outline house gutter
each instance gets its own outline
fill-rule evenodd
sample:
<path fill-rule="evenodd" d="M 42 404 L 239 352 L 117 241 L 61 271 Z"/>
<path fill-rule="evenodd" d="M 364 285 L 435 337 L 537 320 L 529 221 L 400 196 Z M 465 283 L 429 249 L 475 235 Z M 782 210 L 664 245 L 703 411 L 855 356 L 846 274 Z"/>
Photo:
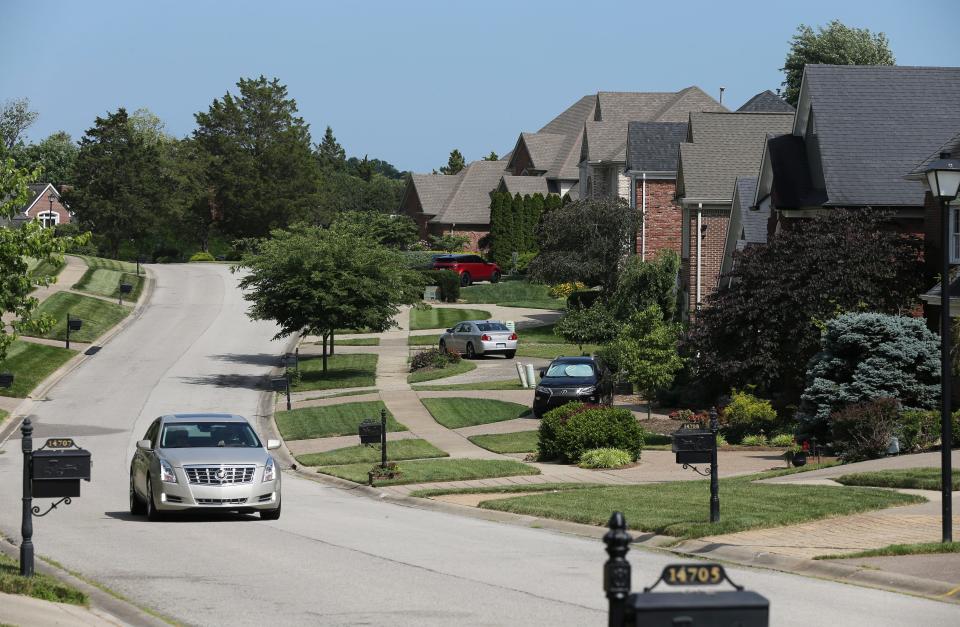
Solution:
<path fill-rule="evenodd" d="M 647 197 L 646 172 L 644 172 L 642 176 L 642 211 L 641 209 L 642 222 L 641 257 L 642 262 L 646 260 L 646 229 Z"/>
<path fill-rule="evenodd" d="M 702 207 L 703 203 L 698 203 L 697 212 L 696 228 L 697 246 L 696 283 L 696 292 L 695 311 L 699 312 L 701 300 L 701 246 L 702 234 L 701 230 L 702 218 Z"/>

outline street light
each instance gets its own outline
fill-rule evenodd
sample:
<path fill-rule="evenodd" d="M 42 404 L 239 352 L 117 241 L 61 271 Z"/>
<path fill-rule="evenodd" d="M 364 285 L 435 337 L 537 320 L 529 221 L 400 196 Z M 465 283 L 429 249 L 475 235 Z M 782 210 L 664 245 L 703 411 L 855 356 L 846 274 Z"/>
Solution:
<path fill-rule="evenodd" d="M 950 352 L 951 346 L 950 303 L 950 267 L 952 230 L 950 226 L 950 212 L 949 203 L 956 199 L 960 185 L 960 160 L 950 158 L 950 153 L 940 153 L 940 157 L 921 170 L 926 184 L 933 197 L 939 200 L 942 206 L 941 221 L 942 267 L 941 278 L 941 434 L 942 528 L 942 539 L 944 543 L 952 541 L 952 473 L 951 462 L 952 440 L 952 426 L 950 406 L 951 375 Z"/>

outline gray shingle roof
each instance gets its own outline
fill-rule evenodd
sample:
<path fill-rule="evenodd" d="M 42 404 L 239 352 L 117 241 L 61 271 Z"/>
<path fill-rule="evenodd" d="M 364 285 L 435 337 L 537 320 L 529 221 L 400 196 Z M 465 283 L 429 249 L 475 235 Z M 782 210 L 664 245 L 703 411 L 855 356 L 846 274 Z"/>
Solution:
<path fill-rule="evenodd" d="M 567 138 L 564 134 L 539 132 L 537 133 L 522 133 L 521 136 L 532 161 L 534 169 L 546 172 L 555 166 L 558 156 Z"/>
<path fill-rule="evenodd" d="M 779 96 L 768 89 L 755 95 L 740 107 L 736 112 L 784 112 L 793 113 L 796 109 Z"/>
<path fill-rule="evenodd" d="M 434 216 L 443 212 L 448 200 L 455 190 L 460 179 L 460 175 L 426 174 L 411 174 L 412 184 L 418 196 L 424 214 Z"/>
<path fill-rule="evenodd" d="M 771 133 L 780 134 L 791 132 L 794 115 L 787 113 L 725 113 L 702 112 L 690 114 L 689 136 L 693 138 L 693 143 L 680 143 L 680 161 L 678 165 L 678 193 L 690 199 L 696 199 L 730 201 L 734 182 L 737 176 L 755 176 L 759 168 L 767 135 Z"/>
<path fill-rule="evenodd" d="M 502 176 L 500 187 L 511 194 L 531 195 L 538 193 L 545 195 L 549 194 L 547 180 L 544 176 L 515 176 L 507 174 Z"/>
<path fill-rule="evenodd" d="M 918 206 L 923 204 L 924 189 L 921 182 L 902 178 L 957 132 L 960 127 L 960 67 L 857 66 L 807 65 L 803 81 L 809 95 L 818 138 L 829 206 Z"/>
<path fill-rule="evenodd" d="M 501 161 L 487 161 L 482 160 L 472 162 L 457 175 L 458 183 L 443 212 L 431 219 L 432 223 L 453 224 L 477 224 L 484 225 L 489 223 L 490 193 L 496 189 L 504 172 L 505 163 Z"/>
<path fill-rule="evenodd" d="M 580 160 L 599 161 L 625 161 L 626 143 L 627 137 L 625 131 L 627 123 L 622 121 L 591 121 L 585 123 L 582 142 Z"/>
<path fill-rule="evenodd" d="M 687 132 L 687 122 L 641 122 L 633 121 L 628 124 L 626 155 L 626 167 L 630 170 L 654 172 L 664 172 L 675 171 L 677 167 L 679 144 L 685 140 Z"/>
<path fill-rule="evenodd" d="M 958 133 L 920 162 L 909 174 L 914 175 L 919 174 L 932 162 L 939 159 L 941 153 L 947 153 L 954 157 L 960 157 L 960 133 Z"/>
<path fill-rule="evenodd" d="M 766 243 L 767 239 L 767 230 L 770 213 L 769 203 L 764 203 L 765 208 L 751 209 L 757 186 L 757 177 L 744 176 L 736 178 L 735 187 L 736 202 L 733 209 L 740 212 L 740 218 L 743 231 L 744 239 L 747 244 Z"/>
<path fill-rule="evenodd" d="M 807 207 L 823 205 L 827 198 L 824 190 L 815 188 L 808 162 L 806 144 L 803 138 L 790 134 L 768 137 L 767 144 L 768 158 L 773 176 L 773 187 L 772 192 L 777 207 L 782 209 Z"/>
<path fill-rule="evenodd" d="M 564 139 L 557 151 L 554 162 L 546 171 L 545 176 L 552 179 L 571 180 L 579 180 L 578 164 L 581 148 L 581 137 L 584 123 L 588 120 L 593 118 L 597 99 L 595 93 L 583 97 L 539 130 L 538 133 L 557 134 L 562 135 Z"/>

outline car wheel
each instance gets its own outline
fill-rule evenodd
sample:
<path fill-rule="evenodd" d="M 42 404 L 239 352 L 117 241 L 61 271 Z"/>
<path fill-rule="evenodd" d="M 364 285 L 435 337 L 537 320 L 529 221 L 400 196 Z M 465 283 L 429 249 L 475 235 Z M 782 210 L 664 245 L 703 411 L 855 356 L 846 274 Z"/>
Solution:
<path fill-rule="evenodd" d="M 447 348 L 445 343 L 442 339 L 439 343 L 439 349 L 442 353 L 446 353 L 447 352 Z"/>
<path fill-rule="evenodd" d="M 508 359 L 512 359 L 515 357 L 516 351 L 514 350 L 510 350 L 512 351 L 506 351 L 504 354 L 507 360 Z"/>
<path fill-rule="evenodd" d="M 494 271 L 491 276 L 490 281 L 492 283 L 498 283 L 500 280 L 501 276 L 500 272 L 496 271 Z"/>
<path fill-rule="evenodd" d="M 134 486 L 134 480 L 133 473 L 131 470 L 129 490 L 129 510 L 132 515 L 140 516 L 146 514 L 146 509 L 145 504 L 136 492 Z"/>
<path fill-rule="evenodd" d="M 153 493 L 151 480 L 148 476 L 146 484 L 147 497 L 146 500 L 146 515 L 149 521 L 157 521 L 162 519 L 162 514 L 156 509 Z"/>
<path fill-rule="evenodd" d="M 463 272 L 460 277 L 461 286 L 464 287 L 471 285 L 471 277 L 469 272 Z"/>
<path fill-rule="evenodd" d="M 261 520 L 279 520 L 281 513 L 281 507 L 282 503 L 280 499 L 278 499 L 278 504 L 276 508 L 272 510 L 262 510 L 259 512 Z"/>
<path fill-rule="evenodd" d="M 477 356 L 472 343 L 467 343 L 466 347 L 466 351 L 465 355 L 467 359 L 475 359 Z"/>

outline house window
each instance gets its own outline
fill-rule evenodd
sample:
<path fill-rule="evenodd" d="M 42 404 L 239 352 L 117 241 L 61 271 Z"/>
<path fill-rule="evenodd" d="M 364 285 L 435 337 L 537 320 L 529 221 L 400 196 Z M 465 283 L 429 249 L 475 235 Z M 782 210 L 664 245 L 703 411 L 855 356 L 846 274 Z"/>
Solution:
<path fill-rule="evenodd" d="M 52 228 L 57 226 L 59 222 L 59 213 L 49 211 L 40 213 L 37 218 L 38 220 L 44 228 Z"/>
<path fill-rule="evenodd" d="M 950 206 L 950 263 L 955 264 L 960 264 L 960 206 Z"/>

